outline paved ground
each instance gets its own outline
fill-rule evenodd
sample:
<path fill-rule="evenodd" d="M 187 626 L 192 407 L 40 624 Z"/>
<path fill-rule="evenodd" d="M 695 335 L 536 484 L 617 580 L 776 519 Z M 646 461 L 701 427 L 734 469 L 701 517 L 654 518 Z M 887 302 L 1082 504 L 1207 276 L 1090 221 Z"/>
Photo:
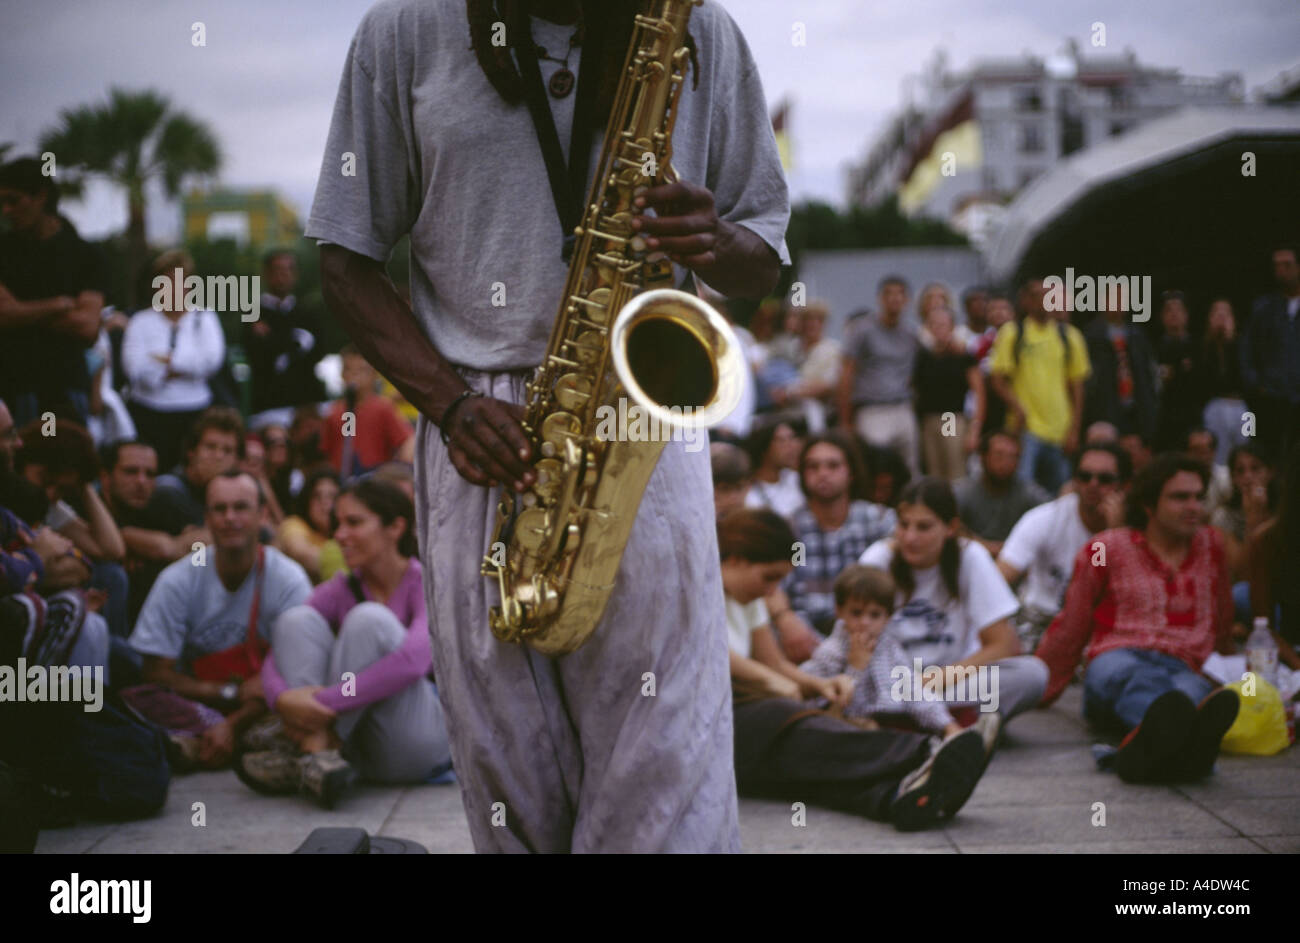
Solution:
<path fill-rule="evenodd" d="M 808 852 L 1044 852 L 1231 853 L 1300 852 L 1300 750 L 1295 747 L 1273 758 L 1222 756 L 1215 776 L 1199 786 L 1133 787 L 1095 769 L 1079 711 L 1079 690 L 1076 685 L 1050 710 L 1025 714 L 1015 722 L 969 803 L 947 829 L 905 835 L 884 824 L 809 807 L 805 827 L 794 827 L 788 803 L 742 800 L 740 810 L 744 848 L 755 853 Z M 41 834 L 38 852 L 197 852 L 292 852 L 315 826 L 358 825 L 371 834 L 410 838 L 439 853 L 472 851 L 457 786 L 364 787 L 331 813 L 298 798 L 268 798 L 255 795 L 229 773 L 205 773 L 176 778 L 164 812 L 153 819 L 123 824 L 88 824 Z M 194 802 L 205 803 L 206 828 L 192 825 Z M 1097 802 L 1104 803 L 1105 827 L 1094 825 Z"/>

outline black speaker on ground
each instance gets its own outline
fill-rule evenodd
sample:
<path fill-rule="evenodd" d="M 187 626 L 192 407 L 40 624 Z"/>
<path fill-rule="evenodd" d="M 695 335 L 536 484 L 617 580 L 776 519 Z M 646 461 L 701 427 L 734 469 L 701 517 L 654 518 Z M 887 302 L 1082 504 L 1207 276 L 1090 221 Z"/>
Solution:
<path fill-rule="evenodd" d="M 410 840 L 380 836 L 371 838 L 364 829 L 348 827 L 324 827 L 315 829 L 293 853 L 298 854 L 428 854 L 422 845 Z"/>

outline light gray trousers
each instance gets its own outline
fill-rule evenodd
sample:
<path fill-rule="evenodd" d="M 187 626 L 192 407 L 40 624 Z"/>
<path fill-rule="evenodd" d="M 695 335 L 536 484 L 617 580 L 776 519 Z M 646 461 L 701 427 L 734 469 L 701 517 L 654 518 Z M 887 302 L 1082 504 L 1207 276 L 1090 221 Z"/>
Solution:
<path fill-rule="evenodd" d="M 1019 655 L 997 661 L 989 667 L 998 667 L 997 681 L 998 711 L 1004 723 L 1017 715 L 1037 706 L 1044 694 L 1049 677 L 1049 670 L 1044 662 L 1032 655 Z M 946 702 L 949 708 L 965 706 L 979 706 L 979 701 L 975 700 L 965 702 L 954 700 Z"/>
<path fill-rule="evenodd" d="M 367 779 L 387 783 L 419 783 L 450 760 L 446 723 L 434 684 L 423 677 L 384 700 L 359 709 L 340 713 L 333 727 L 344 743 L 343 754 Z M 357 673 L 401 646 L 408 630 L 387 607 L 375 602 L 363 602 L 354 607 L 344 619 L 337 638 L 323 616 L 310 606 L 300 605 L 285 611 L 273 625 L 271 653 L 278 670 L 290 687 L 338 684 L 344 672 Z"/>
<path fill-rule="evenodd" d="M 436 428 L 421 417 L 418 428 L 416 509 L 435 665 L 451 736 L 452 754 L 476 851 L 739 852 L 728 652 L 707 447 L 688 453 L 685 442 L 667 442 L 645 491 L 605 614 L 583 648 L 556 659 L 495 639 L 489 628 L 488 607 L 499 603 L 499 588 L 479 573 L 492 534 L 498 490 L 471 485 L 458 475 Z M 523 403 L 525 377 L 515 373 L 489 373 L 457 368 L 470 387 L 505 401 Z"/>

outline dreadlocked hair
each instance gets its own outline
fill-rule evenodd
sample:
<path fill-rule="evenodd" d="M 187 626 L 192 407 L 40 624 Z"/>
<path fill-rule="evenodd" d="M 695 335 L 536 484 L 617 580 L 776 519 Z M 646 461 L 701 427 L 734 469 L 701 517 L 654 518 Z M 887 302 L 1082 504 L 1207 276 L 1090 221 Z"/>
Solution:
<path fill-rule="evenodd" d="M 492 45 L 493 25 L 498 22 L 512 23 L 528 0 L 466 0 L 472 50 L 488 80 L 507 104 L 514 106 L 524 101 L 522 78 L 509 52 L 516 45 L 507 29 L 507 46 Z M 594 122 L 601 128 L 607 123 L 617 89 L 633 29 L 635 17 L 643 6 L 640 0 L 579 0 L 583 21 L 589 23 L 599 16 L 606 19 L 606 39 L 594 60 L 599 71 L 600 80 L 594 105 Z M 699 67 L 696 42 L 689 32 L 685 35 L 685 45 L 689 51 L 692 70 L 692 89 L 699 87 Z"/>

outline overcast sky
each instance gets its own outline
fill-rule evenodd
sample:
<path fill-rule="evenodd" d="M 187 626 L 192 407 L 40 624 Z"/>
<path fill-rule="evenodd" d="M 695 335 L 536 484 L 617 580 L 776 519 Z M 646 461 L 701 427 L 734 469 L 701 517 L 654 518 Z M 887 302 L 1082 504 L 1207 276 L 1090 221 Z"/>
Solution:
<path fill-rule="evenodd" d="M 63 108 L 101 99 L 110 84 L 163 91 L 182 110 L 212 127 L 226 155 L 219 181 L 232 186 L 275 187 L 306 220 L 341 67 L 354 27 L 371 0 L 0 0 L 0 142 L 15 142 L 15 153 L 28 153 Z M 1210 77 L 1225 71 L 1241 73 L 1250 91 L 1300 62 L 1300 4 L 1295 0 L 815 0 L 722 0 L 752 45 L 770 104 L 790 98 L 795 167 L 790 178 L 792 199 L 817 198 L 842 204 L 844 166 L 860 157 L 900 102 L 904 76 L 917 73 L 939 46 L 947 50 L 951 67 L 961 69 L 977 58 L 1030 52 L 1046 59 L 1073 36 L 1087 52 L 1093 22 L 1105 23 L 1108 53 L 1131 47 L 1145 63 Z M 68 204 L 68 215 L 92 239 L 124 227 L 125 197 L 104 188 L 80 205 Z M 157 204 L 148 221 L 153 241 L 171 240 L 179 230 L 176 207 Z M 192 46 L 190 25 L 197 20 L 206 23 L 207 47 Z M 806 46 L 792 43 L 793 23 L 805 24 Z"/>

